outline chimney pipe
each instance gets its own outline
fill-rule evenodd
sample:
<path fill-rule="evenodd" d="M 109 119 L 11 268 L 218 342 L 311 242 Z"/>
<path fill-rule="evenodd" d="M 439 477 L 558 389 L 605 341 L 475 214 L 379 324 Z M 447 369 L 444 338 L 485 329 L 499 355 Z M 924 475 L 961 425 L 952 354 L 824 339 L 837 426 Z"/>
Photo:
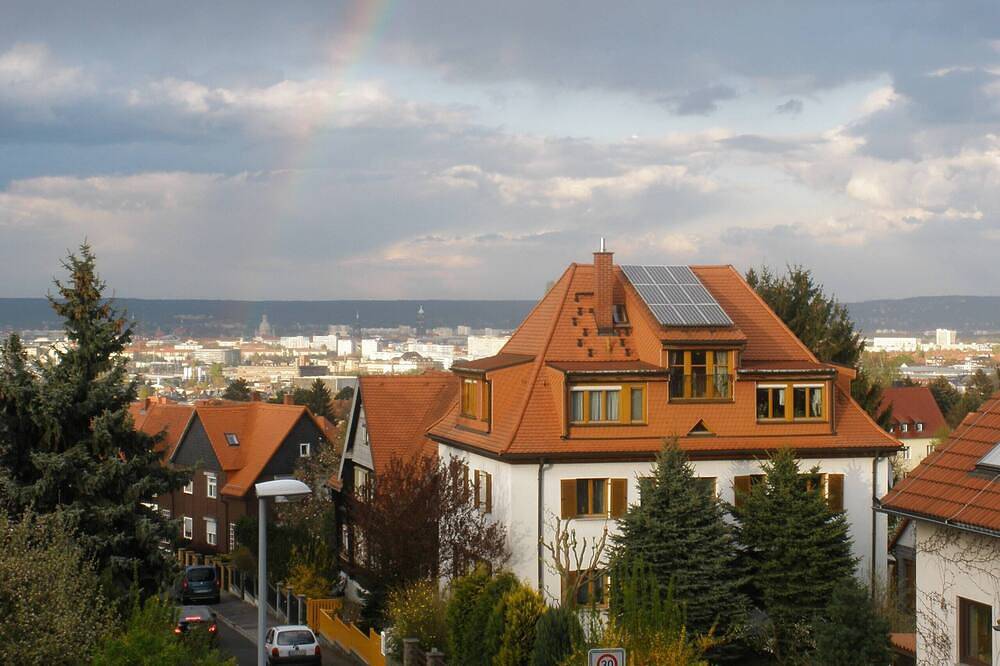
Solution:
<path fill-rule="evenodd" d="M 606 250 L 605 240 L 602 236 L 599 251 L 594 253 L 594 314 L 596 322 L 597 331 L 599 335 L 608 335 L 613 334 L 613 290 L 614 284 L 613 261 L 613 253 Z"/>

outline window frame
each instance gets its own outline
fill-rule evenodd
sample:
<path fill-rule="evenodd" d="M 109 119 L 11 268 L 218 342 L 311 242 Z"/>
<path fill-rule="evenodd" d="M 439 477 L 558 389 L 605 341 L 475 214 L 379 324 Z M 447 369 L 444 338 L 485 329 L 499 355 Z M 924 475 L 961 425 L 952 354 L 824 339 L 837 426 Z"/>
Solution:
<path fill-rule="evenodd" d="M 228 548 L 230 553 L 234 552 L 236 548 L 236 522 L 228 522 L 228 531 L 227 535 L 228 539 Z"/>
<path fill-rule="evenodd" d="M 460 400 L 460 414 L 462 418 L 490 423 L 492 408 L 492 382 L 484 377 L 462 377 Z"/>
<path fill-rule="evenodd" d="M 568 385 L 567 412 L 567 420 L 570 425 L 577 426 L 644 425 L 648 423 L 648 395 L 646 383 L 586 384 Z M 641 419 L 637 420 L 633 419 L 633 398 L 634 394 L 639 394 L 641 403 Z M 609 418 L 609 394 L 617 394 L 617 418 Z M 597 394 L 599 403 L 598 412 L 601 418 L 595 419 L 592 414 L 593 398 Z M 577 395 L 582 398 L 579 404 L 581 418 L 577 418 Z"/>
<path fill-rule="evenodd" d="M 238 435 L 232 432 L 225 432 L 224 435 L 228 445 L 234 447 L 240 445 Z"/>
<path fill-rule="evenodd" d="M 900 450 L 900 456 L 902 460 L 907 460 L 907 461 L 911 459 L 911 450 L 909 446 L 903 446 Z"/>
<path fill-rule="evenodd" d="M 189 495 L 194 495 L 194 475 L 192 477 L 182 488 L 183 493 Z"/>
<path fill-rule="evenodd" d="M 668 391 L 668 402 L 734 402 L 735 385 L 736 349 L 726 349 L 712 348 L 710 349 L 667 349 Z M 727 395 L 717 395 L 717 386 L 715 378 L 719 376 L 715 371 L 718 366 L 716 354 L 726 354 L 726 363 L 724 376 L 727 377 Z M 704 368 L 705 395 L 695 395 L 694 368 Z M 675 369 L 681 369 L 682 387 L 682 395 L 674 395 Z M 693 353 L 705 353 L 705 363 L 694 363 Z M 674 355 L 680 355 L 679 359 Z"/>
<path fill-rule="evenodd" d="M 353 465 L 353 493 L 355 498 L 363 502 L 371 501 L 373 484 L 372 478 L 373 472 L 362 466 L 358 465 Z M 360 477 L 364 482 L 359 486 L 358 481 Z"/>
<path fill-rule="evenodd" d="M 756 383 L 754 407 L 755 416 L 758 423 L 819 423 L 828 422 L 830 409 L 829 402 L 829 384 L 824 382 L 782 382 L 766 381 Z M 806 416 L 795 416 L 795 397 L 798 389 L 805 389 L 804 399 L 806 412 Z M 759 412 L 759 395 L 762 390 L 768 392 L 768 416 L 761 416 Z M 784 390 L 784 413 L 781 417 L 775 415 L 775 401 L 776 392 Z M 817 416 L 811 414 L 813 403 L 812 397 L 815 390 L 821 391 L 821 414 Z"/>
<path fill-rule="evenodd" d="M 587 576 L 586 582 L 577 589 L 577 593 L 571 601 L 576 608 L 587 608 L 604 609 L 608 608 L 610 593 L 610 576 L 607 570 L 601 569 L 599 570 L 574 570 L 566 572 L 563 582 L 564 588 L 571 587 L 576 587 L 578 578 Z M 602 599 L 599 603 L 592 601 L 599 586 L 602 592 Z M 581 603 L 578 596 L 580 592 L 585 590 L 588 602 Z"/>
<path fill-rule="evenodd" d="M 576 517 L 583 518 L 608 517 L 610 510 L 610 478 L 576 478 L 576 502 L 577 510 Z M 597 494 L 593 491 L 599 485 L 603 486 L 603 493 L 602 497 L 603 509 L 600 511 L 594 511 L 594 496 Z M 579 513 L 580 499 L 580 487 L 585 487 L 587 491 L 587 512 Z"/>
<path fill-rule="evenodd" d="M 182 538 L 189 540 L 194 540 L 194 522 L 193 517 L 184 515 L 186 516 L 182 516 Z"/>
<path fill-rule="evenodd" d="M 204 517 L 205 525 L 206 541 L 207 545 L 218 546 L 218 523 L 216 519 L 212 517 Z"/>
<path fill-rule="evenodd" d="M 306 458 L 311 457 L 311 442 L 299 442 L 299 458 Z"/>
<path fill-rule="evenodd" d="M 218 480 L 215 472 L 205 472 L 206 484 L 206 497 L 212 499 L 218 499 Z"/>
<path fill-rule="evenodd" d="M 958 613 L 958 653 L 960 663 L 972 666 L 990 666 L 992 662 L 993 640 L 993 610 L 992 605 L 961 597 L 957 597 Z M 972 636 L 969 621 L 970 611 L 976 608 L 985 609 L 988 614 L 986 637 L 988 636 L 990 661 L 985 661 L 970 653 L 970 644 Z"/>
<path fill-rule="evenodd" d="M 474 506 L 479 510 L 485 514 L 491 514 L 493 509 L 492 494 L 492 475 L 488 472 L 478 469 L 474 471 L 474 486 L 473 490 L 474 498 Z"/>

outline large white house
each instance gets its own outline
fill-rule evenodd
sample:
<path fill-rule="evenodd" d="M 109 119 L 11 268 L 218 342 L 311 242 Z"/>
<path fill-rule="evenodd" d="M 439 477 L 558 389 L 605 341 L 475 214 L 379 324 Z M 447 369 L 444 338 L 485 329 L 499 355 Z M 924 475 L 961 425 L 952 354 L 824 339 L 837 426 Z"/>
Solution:
<path fill-rule="evenodd" d="M 905 519 L 894 553 L 901 586 L 913 605 L 916 618 L 915 650 L 917 664 L 970 664 L 978 666 L 1000 663 L 1000 642 L 997 638 L 1000 614 L 1000 485 L 1000 393 L 985 403 L 978 412 L 969 414 L 945 442 L 929 455 L 881 501 L 881 509 Z"/>

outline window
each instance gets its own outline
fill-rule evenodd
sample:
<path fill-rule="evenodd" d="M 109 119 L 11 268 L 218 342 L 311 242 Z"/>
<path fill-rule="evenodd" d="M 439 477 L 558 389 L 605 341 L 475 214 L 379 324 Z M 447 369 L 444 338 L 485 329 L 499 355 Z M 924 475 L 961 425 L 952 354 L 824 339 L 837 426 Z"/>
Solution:
<path fill-rule="evenodd" d="M 800 474 L 800 480 L 805 490 L 819 492 L 826 502 L 831 511 L 840 512 L 844 507 L 844 474 L 816 473 Z M 734 492 L 734 504 L 738 507 L 742 506 L 746 497 L 757 484 L 764 482 L 766 476 L 762 474 L 735 476 L 733 480 Z"/>
<path fill-rule="evenodd" d="M 758 384 L 756 390 L 756 412 L 758 420 L 819 420 L 825 418 L 825 388 L 823 384 Z M 790 393 L 792 397 L 790 403 L 788 397 Z"/>
<path fill-rule="evenodd" d="M 928 444 L 926 447 L 926 454 L 929 455 L 934 452 L 936 448 L 936 444 L 931 443 L 933 444 Z"/>
<path fill-rule="evenodd" d="M 205 472 L 206 480 L 206 496 L 209 498 L 217 498 L 217 478 L 215 473 Z"/>
<path fill-rule="evenodd" d="M 194 484 L 192 479 L 183 486 L 183 492 L 186 494 L 193 494 L 194 490 Z"/>
<path fill-rule="evenodd" d="M 229 432 L 230 433 L 225 433 L 225 437 L 227 442 L 229 446 L 239 446 L 239 440 L 237 434 Z"/>
<path fill-rule="evenodd" d="M 911 454 L 910 447 L 906 446 L 900 450 L 900 456 L 902 460 L 911 460 Z"/>
<path fill-rule="evenodd" d="M 354 465 L 354 491 L 355 497 L 363 501 L 367 501 L 371 499 L 372 489 L 372 484 L 371 471 L 363 467 Z"/>
<path fill-rule="evenodd" d="M 915 430 L 918 432 L 922 432 L 924 424 L 921 422 L 916 422 L 915 425 Z"/>
<path fill-rule="evenodd" d="M 645 385 L 615 385 L 571 386 L 570 391 L 570 422 L 575 423 L 614 423 L 625 424 L 646 422 L 646 412 Z"/>
<path fill-rule="evenodd" d="M 367 544 L 364 533 L 359 526 L 354 526 L 352 531 L 354 551 L 354 560 L 356 563 L 367 564 L 368 560 L 368 555 Z"/>
<path fill-rule="evenodd" d="M 164 519 L 169 520 L 171 517 L 171 513 L 170 509 L 166 508 L 161 508 L 160 511 L 161 514 Z"/>
<path fill-rule="evenodd" d="M 230 554 L 236 550 L 236 523 L 232 522 L 228 522 L 228 547 Z"/>
<path fill-rule="evenodd" d="M 568 590 L 576 589 L 574 601 L 578 607 L 598 606 L 603 607 L 608 605 L 610 581 L 608 573 L 604 571 L 569 571 L 563 581 L 564 597 Z"/>
<path fill-rule="evenodd" d="M 900 426 L 900 432 L 904 433 L 908 432 L 908 424 L 906 423 L 901 423 Z"/>
<path fill-rule="evenodd" d="M 961 663 L 978 666 L 992 664 L 992 610 L 991 606 L 959 597 L 959 654 Z"/>
<path fill-rule="evenodd" d="M 464 378 L 462 384 L 461 416 L 486 422 L 490 421 L 490 382 L 483 379 Z"/>
<path fill-rule="evenodd" d="M 210 545 L 217 545 L 217 521 L 213 518 L 205 518 L 206 528 L 206 542 Z"/>
<path fill-rule="evenodd" d="M 626 310 L 624 304 L 615 304 L 613 307 L 613 321 L 614 325 L 624 325 L 628 324 L 628 319 Z"/>
<path fill-rule="evenodd" d="M 725 400 L 732 398 L 732 388 L 733 366 L 736 352 L 701 350 L 674 350 L 669 352 L 670 380 L 670 400 L 694 399 Z"/>
<path fill-rule="evenodd" d="M 311 453 L 311 443 L 307 442 L 303 442 L 299 444 L 299 457 L 310 457 Z"/>
<path fill-rule="evenodd" d="M 492 512 L 492 475 L 482 470 L 476 470 L 474 477 L 474 500 L 475 506 L 483 512 L 488 514 Z"/>
<path fill-rule="evenodd" d="M 188 539 L 193 539 L 193 517 L 183 516 L 183 538 Z"/>
<path fill-rule="evenodd" d="M 581 479 L 561 479 L 561 517 L 565 519 L 581 517 L 619 517 L 624 514 L 627 508 L 627 480 L 623 478 L 618 479 L 598 478 L 585 478 Z"/>
<path fill-rule="evenodd" d="M 696 477 L 695 480 L 696 484 L 704 490 L 708 494 L 714 497 L 717 493 L 717 481 L 716 477 Z"/>
<path fill-rule="evenodd" d="M 734 494 L 734 503 L 736 507 L 741 507 L 754 486 L 763 482 L 767 477 L 763 474 L 756 474 L 752 475 L 743 475 L 735 476 L 733 480 Z"/>

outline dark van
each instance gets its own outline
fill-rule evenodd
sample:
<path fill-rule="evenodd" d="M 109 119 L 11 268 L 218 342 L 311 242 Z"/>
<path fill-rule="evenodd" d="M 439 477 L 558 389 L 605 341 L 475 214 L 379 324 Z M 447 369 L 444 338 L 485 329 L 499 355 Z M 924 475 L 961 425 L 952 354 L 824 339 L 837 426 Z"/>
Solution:
<path fill-rule="evenodd" d="M 221 582 L 215 567 L 208 565 L 187 566 L 183 573 L 179 584 L 178 597 L 182 604 L 187 604 L 194 601 L 204 601 L 217 604 L 220 600 Z"/>

